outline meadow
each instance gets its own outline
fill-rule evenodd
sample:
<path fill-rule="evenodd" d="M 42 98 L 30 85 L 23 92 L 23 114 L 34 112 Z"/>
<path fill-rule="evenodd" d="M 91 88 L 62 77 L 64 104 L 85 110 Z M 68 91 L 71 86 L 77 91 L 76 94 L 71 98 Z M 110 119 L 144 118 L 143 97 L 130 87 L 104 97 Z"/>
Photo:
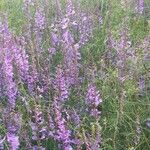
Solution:
<path fill-rule="evenodd" d="M 150 0 L 0 0 L 0 150 L 150 150 Z"/>

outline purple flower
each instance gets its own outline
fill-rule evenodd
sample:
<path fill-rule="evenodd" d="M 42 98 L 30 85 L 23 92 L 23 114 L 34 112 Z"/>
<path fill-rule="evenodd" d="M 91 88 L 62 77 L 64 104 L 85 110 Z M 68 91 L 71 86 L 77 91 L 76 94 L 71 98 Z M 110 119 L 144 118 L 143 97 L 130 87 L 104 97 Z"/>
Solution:
<path fill-rule="evenodd" d="M 35 65 L 34 62 L 31 66 L 30 64 L 30 70 L 31 68 L 30 73 L 28 76 L 27 83 L 28 81 L 28 88 L 31 93 L 33 92 L 36 86 L 36 84 L 38 77 L 38 73 Z"/>
<path fill-rule="evenodd" d="M 61 28 L 64 30 L 68 28 L 69 26 L 69 22 L 70 22 L 69 18 L 65 17 L 67 18 L 63 18 L 61 22 Z"/>
<path fill-rule="evenodd" d="M 10 149 L 13 150 L 18 150 L 19 148 L 20 142 L 19 141 L 19 137 L 14 134 L 8 133 L 7 134 L 7 140 L 9 144 Z"/>
<path fill-rule="evenodd" d="M 99 116 L 101 112 L 99 111 L 98 110 L 98 106 L 102 103 L 102 99 L 100 97 L 99 91 L 97 90 L 95 85 L 94 84 L 90 84 L 87 91 L 86 98 L 86 103 L 88 106 L 90 110 L 91 115 L 95 117 L 95 118 L 99 118 L 97 117 Z"/>
<path fill-rule="evenodd" d="M 42 39 L 43 31 L 45 27 L 45 16 L 41 8 L 37 8 L 35 15 L 35 29 L 34 27 L 35 35 L 36 49 L 39 53 L 42 49 L 41 46 Z"/>
<path fill-rule="evenodd" d="M 66 30 L 63 35 L 62 38 L 63 36 L 63 49 L 64 63 L 65 75 L 69 86 L 72 85 L 74 85 L 78 83 L 79 67 L 79 61 L 80 57 L 79 48 L 78 44 L 74 44 L 74 40 L 70 31 L 68 30 Z"/>
<path fill-rule="evenodd" d="M 76 111 L 74 111 L 71 115 L 71 117 L 72 123 L 73 121 L 76 126 L 80 126 L 81 120 L 80 121 L 80 116 L 78 115 Z"/>
<path fill-rule="evenodd" d="M 53 47 L 57 47 L 59 44 L 59 40 L 58 36 L 55 32 L 51 32 L 51 42 Z"/>
<path fill-rule="evenodd" d="M 68 30 L 64 31 L 64 32 L 62 36 L 63 40 L 65 43 L 65 44 L 69 45 L 72 45 L 74 42 L 74 40 L 72 35 L 70 31 Z"/>
<path fill-rule="evenodd" d="M 57 93 L 56 93 L 58 97 L 58 100 L 63 102 L 64 101 L 69 97 L 69 94 L 67 82 L 66 82 L 63 70 L 62 70 L 61 66 L 58 66 L 56 71 L 56 75 L 54 83 L 56 85 L 54 87 Z"/>
<path fill-rule="evenodd" d="M 68 0 L 66 11 L 66 12 L 67 17 L 69 17 L 75 14 L 75 10 L 73 5 L 72 0 Z"/>
<path fill-rule="evenodd" d="M 34 5 L 34 4 L 33 0 L 24 0 L 24 5 L 23 9 L 27 8 L 29 5 Z"/>
<path fill-rule="evenodd" d="M 48 50 L 51 55 L 54 55 L 56 53 L 56 49 L 54 48 L 49 48 Z"/>
<path fill-rule="evenodd" d="M 57 126 L 57 129 L 55 138 L 61 143 L 62 143 L 62 145 L 64 149 L 65 150 L 73 150 L 71 146 L 71 142 L 70 135 L 71 137 L 70 132 L 71 131 L 67 129 L 65 123 L 66 125 L 65 119 L 62 117 L 61 110 L 56 98 L 55 97 L 54 104 L 54 108 L 55 118 L 55 122 Z"/>
<path fill-rule="evenodd" d="M 85 13 L 81 13 L 80 19 L 81 19 L 79 22 L 79 33 L 80 37 L 78 38 L 80 38 L 79 42 L 79 46 L 80 44 L 81 46 L 86 44 L 88 42 L 92 35 L 93 29 L 92 28 L 93 26 L 92 25 L 93 23 L 91 17 Z"/>
<path fill-rule="evenodd" d="M 45 16 L 43 15 L 43 11 L 41 9 L 37 9 L 36 13 L 35 14 L 35 27 L 39 29 L 39 30 L 43 30 L 45 27 Z"/>
<path fill-rule="evenodd" d="M 86 103 L 89 104 L 96 106 L 97 107 L 100 103 L 101 105 L 102 99 L 100 97 L 99 91 L 97 91 L 96 86 L 92 84 L 90 84 L 88 88 L 87 94 L 86 97 Z"/>
<path fill-rule="evenodd" d="M 11 107 L 15 107 L 15 105 L 17 94 L 17 88 L 15 82 L 13 80 L 14 76 L 12 64 L 11 59 L 9 60 L 10 59 L 5 57 L 4 63 L 3 66 L 5 72 L 5 76 L 6 92 L 8 97 L 8 101 Z"/>
<path fill-rule="evenodd" d="M 45 126 L 44 122 L 44 118 L 42 112 L 37 105 L 36 107 L 35 105 L 34 111 L 33 109 L 31 116 L 32 114 L 32 118 L 30 124 L 30 125 L 32 129 L 32 139 L 35 141 L 39 142 L 44 139 L 46 138 L 47 134 L 47 128 Z"/>
<path fill-rule="evenodd" d="M 2 68 L 4 76 L 4 80 L 6 88 L 6 94 L 8 98 L 8 101 L 11 107 L 15 107 L 15 103 L 17 95 L 17 87 L 15 82 L 14 81 L 13 63 L 13 59 L 14 59 L 12 51 L 14 47 L 14 45 L 11 33 L 9 31 L 8 24 L 6 20 L 2 25 L 1 27 L 0 25 L 1 31 L 1 32 L 3 39 L 3 44 L 1 48 L 2 48 L 3 54 L 3 61 Z"/>
<path fill-rule="evenodd" d="M 22 44 L 23 41 L 20 40 L 24 40 L 20 38 L 21 39 L 16 39 L 18 40 L 17 43 L 16 42 L 13 48 L 13 52 L 14 58 L 15 63 L 18 68 L 18 72 L 20 76 L 20 78 L 24 81 L 26 81 L 28 77 L 29 71 L 29 67 L 28 54 L 27 56 L 25 49 L 23 48 L 25 47 L 23 42 Z"/>
<path fill-rule="evenodd" d="M 0 64 L 0 73 L 1 71 L 0 76 L 0 98 L 4 96 L 4 80 L 2 67 Z"/>
<path fill-rule="evenodd" d="M 144 10 L 144 0 L 137 0 L 136 9 L 137 13 L 142 14 Z"/>
<path fill-rule="evenodd" d="M 8 107 L 4 110 L 3 115 L 3 120 L 7 130 L 6 139 L 9 145 L 9 148 L 13 150 L 17 150 L 19 149 L 20 141 L 19 143 L 19 138 L 18 134 L 21 127 L 21 123 L 22 119 L 21 115 Z"/>
<path fill-rule="evenodd" d="M 48 114 L 48 122 L 49 124 L 48 125 L 50 130 L 48 136 L 49 134 L 49 137 L 55 138 L 55 127 L 54 120 L 52 116 L 53 115 Z"/>

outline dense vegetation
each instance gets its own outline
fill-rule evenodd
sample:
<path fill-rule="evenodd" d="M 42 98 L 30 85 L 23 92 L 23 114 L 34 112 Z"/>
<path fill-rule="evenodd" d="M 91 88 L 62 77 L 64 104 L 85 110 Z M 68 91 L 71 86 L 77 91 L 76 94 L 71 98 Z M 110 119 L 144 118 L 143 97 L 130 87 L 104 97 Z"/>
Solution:
<path fill-rule="evenodd" d="M 0 150 L 101 150 L 150 150 L 150 0 L 71 0 L 0 0 Z"/>

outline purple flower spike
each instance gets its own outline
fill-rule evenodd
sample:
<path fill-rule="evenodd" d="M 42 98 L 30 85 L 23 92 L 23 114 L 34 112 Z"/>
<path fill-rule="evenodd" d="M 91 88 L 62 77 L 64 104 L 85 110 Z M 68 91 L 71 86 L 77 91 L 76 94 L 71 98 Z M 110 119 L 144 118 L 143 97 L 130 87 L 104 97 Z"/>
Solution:
<path fill-rule="evenodd" d="M 59 101 L 63 101 L 62 102 L 64 101 L 69 97 L 68 86 L 65 79 L 63 71 L 61 68 L 61 66 L 58 66 L 56 71 L 55 86 L 56 87 L 54 87 L 57 92 L 57 95 L 59 99 Z"/>
<path fill-rule="evenodd" d="M 41 9 L 38 9 L 35 14 L 35 25 L 38 29 L 43 30 L 45 26 L 45 15 L 44 17 L 43 13 Z"/>
<path fill-rule="evenodd" d="M 98 108 L 98 106 L 102 103 L 102 99 L 100 97 L 99 91 L 97 91 L 96 86 L 92 84 L 90 84 L 88 88 L 87 94 L 86 97 L 86 103 L 88 106 L 90 110 L 91 116 L 94 116 L 96 119 L 100 114 L 100 113 L 97 108 Z"/>
<path fill-rule="evenodd" d="M 0 98 L 4 96 L 4 86 L 3 75 L 3 71 L 1 65 L 0 67 L 0 73 L 1 71 L 0 76 Z"/>
<path fill-rule="evenodd" d="M 56 132 L 56 137 L 55 135 L 56 140 L 57 140 L 62 143 L 64 150 L 73 150 L 71 146 L 70 132 L 71 131 L 67 129 L 65 125 L 66 121 L 65 120 L 62 116 L 61 112 L 60 107 L 56 99 L 54 101 L 54 106 L 55 120 L 57 127 L 58 128 Z"/>
<path fill-rule="evenodd" d="M 137 13 L 142 14 L 144 10 L 144 0 L 137 0 L 137 4 L 136 9 Z"/>
<path fill-rule="evenodd" d="M 27 78 L 29 69 L 28 54 L 27 56 L 26 52 L 24 48 L 24 45 L 20 45 L 23 44 L 20 40 L 22 39 L 16 39 L 18 40 L 17 43 L 16 42 L 13 48 L 13 52 L 15 63 L 18 69 L 18 72 L 21 80 L 22 79 L 23 81 L 27 81 Z"/>
<path fill-rule="evenodd" d="M 73 5 L 72 0 L 68 0 L 66 11 L 66 15 L 69 17 L 75 14 L 75 10 Z"/>
<path fill-rule="evenodd" d="M 4 80 L 6 88 L 6 94 L 8 98 L 8 101 L 11 107 L 15 107 L 15 103 L 17 95 L 17 87 L 15 82 L 14 81 L 13 63 L 13 59 L 14 59 L 12 51 L 14 47 L 14 44 L 11 33 L 9 31 L 8 24 L 6 20 L 0 27 L 1 32 L 0 33 L 3 35 L 1 35 L 3 38 L 3 43 L 1 49 L 2 47 L 3 57 L 3 61 L 2 68 L 4 76 Z"/>
<path fill-rule="evenodd" d="M 59 45 L 59 40 L 58 36 L 55 32 L 51 32 L 51 40 L 52 46 L 53 46 L 55 47 Z"/>
<path fill-rule="evenodd" d="M 19 142 L 19 137 L 14 134 L 8 133 L 7 134 L 7 140 L 11 149 L 12 150 L 18 150 L 19 148 L 20 143 Z"/>
<path fill-rule="evenodd" d="M 3 113 L 3 117 L 4 123 L 6 126 L 7 131 L 6 138 L 7 141 L 9 146 L 9 149 L 14 150 L 18 150 L 19 148 L 20 143 L 18 133 L 19 135 L 19 131 L 21 127 L 21 123 L 22 119 L 21 115 L 18 113 L 14 112 L 14 110 L 10 110 L 8 106 L 4 111 Z"/>

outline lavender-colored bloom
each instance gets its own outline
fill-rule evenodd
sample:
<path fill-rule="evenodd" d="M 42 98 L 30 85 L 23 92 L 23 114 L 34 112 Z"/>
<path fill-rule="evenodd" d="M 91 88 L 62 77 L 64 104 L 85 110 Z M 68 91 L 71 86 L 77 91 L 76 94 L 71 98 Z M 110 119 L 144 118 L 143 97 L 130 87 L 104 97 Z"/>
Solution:
<path fill-rule="evenodd" d="M 68 86 L 66 81 L 65 78 L 63 70 L 62 71 L 61 66 L 58 66 L 56 72 L 56 77 L 54 83 L 55 81 L 54 85 L 55 83 L 55 87 L 54 87 L 57 93 L 57 94 L 59 101 L 63 101 L 62 102 L 66 100 L 69 96 Z"/>
<path fill-rule="evenodd" d="M 69 18 L 66 17 L 62 19 L 61 24 L 61 28 L 64 30 L 68 28 L 69 26 L 69 22 L 70 22 Z"/>
<path fill-rule="evenodd" d="M 69 26 L 71 29 L 72 30 L 75 32 L 78 32 L 78 28 L 79 24 L 78 23 L 79 17 L 75 10 L 72 0 L 68 0 L 67 2 L 66 11 L 66 18 L 70 19 L 69 20 Z"/>
<path fill-rule="evenodd" d="M 35 64 L 31 64 L 33 65 L 30 65 L 30 70 L 31 68 L 30 75 L 29 73 L 27 81 L 28 83 L 28 88 L 31 93 L 33 92 L 36 86 L 37 78 L 38 80 L 38 75 L 37 70 Z"/>
<path fill-rule="evenodd" d="M 15 82 L 13 81 L 14 75 L 13 71 L 12 60 L 11 56 L 7 53 L 5 56 L 4 60 L 3 69 L 5 71 L 4 75 L 5 73 L 5 81 L 6 87 L 6 91 L 8 98 L 8 100 L 12 107 L 16 106 L 15 105 L 16 98 L 17 94 L 17 88 Z"/>
<path fill-rule="evenodd" d="M 74 41 L 73 37 L 71 33 L 68 29 L 64 29 L 66 30 L 64 31 L 62 36 L 63 40 L 63 47 L 64 63 L 65 75 L 67 79 L 68 85 L 72 85 L 77 84 L 78 80 L 79 70 L 79 64 L 78 62 L 80 58 L 80 55 L 78 49 L 79 51 L 79 48 L 76 43 L 74 46 Z"/>
<path fill-rule="evenodd" d="M 43 30 L 45 27 L 45 16 L 43 15 L 43 11 L 41 9 L 37 9 L 36 13 L 35 14 L 35 27 L 39 29 L 39 30 Z"/>
<path fill-rule="evenodd" d="M 52 55 L 54 55 L 56 53 L 56 49 L 53 47 L 52 47 L 48 49 L 49 53 Z"/>
<path fill-rule="evenodd" d="M 74 15 L 75 14 L 75 10 L 73 5 L 72 0 L 68 0 L 67 6 L 66 9 L 66 13 L 67 17 L 70 17 Z"/>
<path fill-rule="evenodd" d="M 41 48 L 42 37 L 44 28 L 45 28 L 45 16 L 41 8 L 39 8 L 36 10 L 35 17 L 35 29 L 34 27 L 35 33 L 35 39 L 36 45 L 36 49 L 39 53 L 42 49 Z"/>
<path fill-rule="evenodd" d="M 56 6 L 57 14 L 58 18 L 60 18 L 62 14 L 61 5 L 61 4 L 60 0 L 56 0 Z"/>
<path fill-rule="evenodd" d="M 78 83 L 79 67 L 79 62 L 78 62 L 80 57 L 79 50 L 79 49 L 80 45 L 77 43 L 75 43 L 75 38 L 73 34 L 72 35 L 73 22 L 75 22 L 75 24 L 78 24 L 75 18 L 75 12 L 72 1 L 70 0 L 69 0 L 67 4 L 66 13 L 65 17 L 61 19 L 60 25 L 61 29 L 60 28 L 61 34 L 61 39 L 62 51 L 64 58 L 64 65 L 65 75 L 68 85 L 69 86 L 74 85 Z M 79 46 L 77 46 L 78 44 Z"/>
<path fill-rule="evenodd" d="M 82 145 L 85 143 L 79 139 L 76 139 L 75 141 L 77 146 L 76 149 L 78 150 L 82 150 Z"/>
<path fill-rule="evenodd" d="M 87 104 L 91 104 L 97 107 L 100 103 L 101 104 L 102 101 L 100 97 L 99 91 L 97 91 L 96 86 L 95 87 L 92 83 L 91 85 L 89 85 L 86 97 L 86 102 Z"/>
<path fill-rule="evenodd" d="M 29 68 L 29 57 L 26 51 L 26 46 L 27 42 L 26 44 L 25 39 L 22 35 L 22 37 L 20 37 L 17 39 L 17 43 L 16 43 L 18 47 L 18 49 L 20 49 L 21 56 L 22 60 L 22 66 L 20 66 L 20 69 L 22 73 L 23 79 L 26 79 L 28 74 Z"/>
<path fill-rule="evenodd" d="M 42 113 L 42 111 L 37 107 L 39 106 L 35 106 L 35 108 L 33 112 L 32 113 L 32 118 L 30 124 L 30 125 L 32 129 L 32 138 L 34 141 L 38 141 L 39 142 L 44 139 L 46 138 L 47 134 L 47 130 L 44 124 L 44 119 Z"/>
<path fill-rule="evenodd" d="M 24 81 L 27 80 L 28 75 L 29 67 L 28 57 L 24 49 L 22 49 L 24 48 L 20 46 L 20 47 L 16 45 L 14 45 L 13 50 L 14 57 L 15 61 L 16 66 L 17 64 L 19 74 L 21 79 Z"/>
<path fill-rule="evenodd" d="M 78 115 L 76 111 L 74 111 L 71 115 L 72 123 L 73 121 L 76 126 L 80 126 L 81 120 L 80 121 L 80 116 Z"/>
<path fill-rule="evenodd" d="M 29 5 L 34 5 L 34 4 L 33 0 L 24 0 L 23 2 L 24 6 L 23 9 L 27 8 Z"/>
<path fill-rule="evenodd" d="M 3 73 L 2 68 L 0 63 L 0 98 L 4 96 L 4 84 L 3 77 Z"/>
<path fill-rule="evenodd" d="M 49 125 L 48 123 L 49 129 L 50 129 L 48 135 L 50 136 L 48 137 L 55 138 L 55 128 L 54 121 L 51 115 L 49 113 L 48 116 L 48 121 Z"/>
<path fill-rule="evenodd" d="M 73 37 L 70 31 L 68 30 L 67 30 L 63 33 L 62 37 L 65 43 L 66 44 L 71 45 L 75 42 L 74 41 Z"/>
<path fill-rule="evenodd" d="M 100 97 L 99 91 L 97 90 L 95 85 L 94 84 L 90 84 L 87 91 L 86 98 L 86 103 L 88 106 L 90 110 L 91 115 L 95 117 L 96 119 L 100 114 L 102 112 L 98 111 L 98 106 L 102 103 L 102 99 Z"/>
<path fill-rule="evenodd" d="M 51 32 L 51 42 L 53 47 L 57 47 L 59 44 L 59 40 L 58 36 L 55 32 Z"/>
<path fill-rule="evenodd" d="M 19 148 L 20 142 L 19 141 L 19 137 L 13 134 L 9 133 L 7 133 L 7 140 L 9 144 L 10 149 L 13 150 L 18 150 Z"/>
<path fill-rule="evenodd" d="M 79 32 L 80 36 L 79 45 L 81 45 L 81 46 L 86 44 L 88 42 L 92 35 L 92 29 L 93 31 L 92 26 L 93 23 L 91 17 L 85 13 L 81 13 L 81 17 L 80 15 L 81 21 L 79 21 Z"/>
<path fill-rule="evenodd" d="M 142 14 L 144 10 L 144 2 L 145 4 L 144 0 L 137 0 L 136 7 L 136 9 L 137 13 Z"/>
<path fill-rule="evenodd" d="M 16 134 L 18 134 L 21 127 L 21 123 L 22 119 L 21 115 L 18 113 L 14 112 L 14 110 L 10 110 L 10 108 L 8 107 L 4 110 L 3 115 L 3 120 L 7 130 L 6 139 L 9 145 L 9 148 L 13 150 L 18 150 L 19 148 L 20 143 L 19 140 L 19 136 Z"/>
<path fill-rule="evenodd" d="M 78 81 L 79 72 L 79 68 L 78 57 L 79 59 L 78 55 L 79 56 L 77 51 L 72 47 L 70 47 L 66 53 L 64 55 L 64 62 L 65 60 L 64 64 L 65 74 L 67 81 L 68 86 L 75 85 L 77 84 L 79 80 Z"/>
<path fill-rule="evenodd" d="M 9 31 L 7 22 L 5 21 L 0 28 L 1 28 L 1 30 L 3 37 L 3 44 L 1 48 L 2 48 L 4 58 L 3 56 L 3 60 L 2 69 L 3 71 L 5 84 L 6 86 L 6 94 L 8 98 L 8 101 L 11 107 L 15 107 L 15 103 L 17 94 L 17 87 L 15 82 L 14 81 L 13 63 L 13 52 L 12 54 L 13 46 L 13 42 L 11 33 Z"/>
<path fill-rule="evenodd" d="M 57 129 L 55 138 L 60 142 L 61 142 L 64 149 L 65 150 L 73 150 L 73 148 L 71 146 L 70 131 L 67 129 L 65 124 L 66 124 L 65 120 L 62 116 L 61 112 L 60 107 L 56 99 L 54 101 L 54 106 L 55 120 L 56 124 L 58 129 Z"/>

